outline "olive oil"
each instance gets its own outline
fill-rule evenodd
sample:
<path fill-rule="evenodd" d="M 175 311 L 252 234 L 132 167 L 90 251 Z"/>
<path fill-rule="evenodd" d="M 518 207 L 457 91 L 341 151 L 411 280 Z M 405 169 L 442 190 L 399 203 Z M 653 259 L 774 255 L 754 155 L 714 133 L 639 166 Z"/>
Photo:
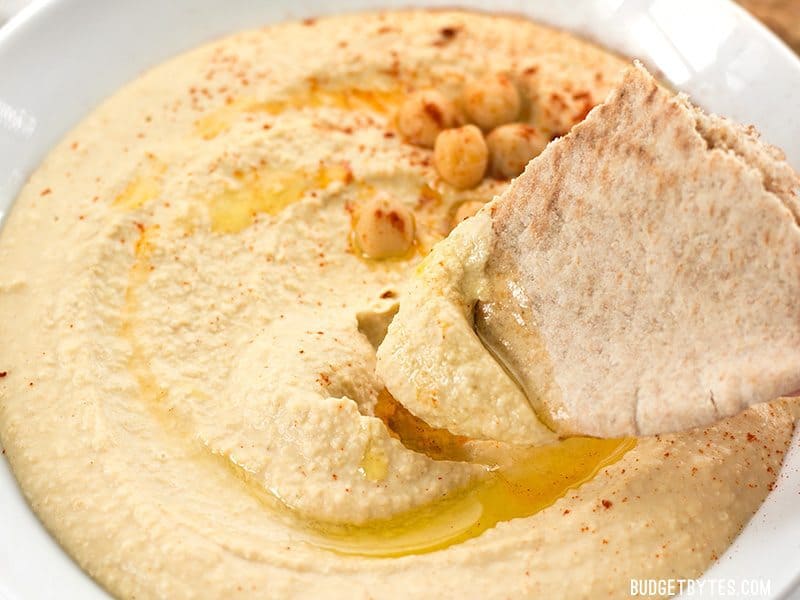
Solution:
<path fill-rule="evenodd" d="M 326 107 L 347 111 L 366 111 L 384 115 L 391 114 L 404 98 L 400 89 L 372 89 L 350 88 L 328 89 L 312 82 L 309 87 L 277 100 L 261 101 L 254 98 L 241 97 L 233 99 L 226 105 L 197 120 L 195 124 L 195 131 L 204 139 L 213 139 L 230 128 L 235 121 L 245 114 L 262 113 L 270 115 L 278 115 L 288 110 L 302 110 L 309 107 L 317 108 Z"/>
<path fill-rule="evenodd" d="M 495 468 L 487 466 L 485 478 L 452 496 L 402 515 L 360 526 L 316 523 L 311 526 L 313 544 L 338 553 L 371 557 L 396 557 L 437 551 L 476 537 L 500 523 L 530 516 L 550 506 L 572 489 L 591 479 L 602 469 L 614 463 L 635 446 L 635 439 L 608 440 L 575 437 L 544 447 L 520 449 L 512 458 L 510 466 Z"/>

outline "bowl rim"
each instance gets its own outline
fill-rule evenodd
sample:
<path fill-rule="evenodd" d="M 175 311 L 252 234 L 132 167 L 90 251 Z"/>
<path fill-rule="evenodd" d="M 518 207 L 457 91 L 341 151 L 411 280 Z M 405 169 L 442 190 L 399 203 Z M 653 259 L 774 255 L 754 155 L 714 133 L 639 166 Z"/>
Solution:
<path fill-rule="evenodd" d="M 7 55 L 15 46 L 29 43 L 28 37 L 41 37 L 46 29 L 52 26 L 59 13 L 69 8 L 97 6 L 99 0 L 32 0 L 0 28 L 0 67 L 9 60 Z M 764 25 L 739 5 L 729 0 L 707 0 L 706 4 L 719 13 L 731 15 L 749 31 L 752 38 L 760 41 L 770 54 L 770 61 L 780 65 L 782 72 L 793 74 L 793 79 L 800 87 L 800 57 Z M 40 147 L 28 155 L 21 161 L 28 166 L 3 188 L 0 184 L 0 228 L 3 224 L 6 206 L 10 209 L 22 184 L 57 140 L 61 138 L 82 116 L 92 110 L 92 104 L 84 106 L 84 110 L 63 118 L 59 129 L 50 131 L 44 142 L 34 140 L 29 143 Z M 307 5 L 316 5 L 322 9 L 310 12 L 313 16 L 358 10 L 353 5 L 371 5 L 375 8 L 400 8 L 423 5 L 445 8 L 474 8 L 481 4 L 493 12 L 495 3 L 513 8 L 514 0 L 493 3 L 488 0 L 412 0 L 397 2 L 390 0 L 346 0 L 339 4 L 349 6 L 344 10 L 326 11 L 324 0 L 300 0 L 295 4 L 303 11 Z M 27 504 L 13 477 L 8 482 L 3 471 L 8 470 L 8 461 L 3 457 L 0 467 L 0 489 L 8 493 L 8 497 L 17 497 L 23 504 L 14 508 L 28 512 L 38 523 L 38 519 Z M 657 4 L 660 0 L 579 0 L 579 5 L 628 5 L 643 11 Z M 800 461 L 800 426 L 795 432 L 791 450 L 785 458 L 782 473 L 790 462 L 797 472 Z M 800 570 L 798 570 L 784 587 L 776 592 L 775 598 L 785 598 L 800 586 Z M 196 41 L 183 47 L 179 43 L 165 54 L 172 55 L 214 38 L 220 37 L 218 33 L 210 36 L 196 36 Z M 616 45 L 589 30 L 578 30 L 578 35 L 616 50 Z M 543 1 L 518 2 L 516 6 L 518 14 L 530 13 L 542 8 Z M 800 147 L 785 148 L 795 168 L 800 168 Z M 692 89 L 692 96 L 699 98 L 701 104 L 716 104 L 705 100 L 702 89 Z M 11 598 L 14 591 L 5 589 L 3 572 L 0 568 L 0 597 L 5 591 Z M 2 145 L 7 136 L 0 118 L 0 157 L 4 156 Z M 800 491 L 800 474 L 796 473 L 790 485 L 797 485 Z M 542 15 L 531 17 L 546 23 L 553 21 Z M 52 546 L 58 551 L 58 543 L 45 532 Z M 108 95 L 107 91 L 95 98 L 95 103 Z M 0 91 L 0 111 L 2 111 L 4 92 Z M 185 6 L 191 0 L 182 0 L 174 4 Z M 75 569 L 80 570 L 70 557 L 66 559 Z M 712 575 L 719 562 L 703 576 Z M 759 512 L 767 505 L 775 492 L 772 492 Z M 800 138 L 800 120 L 795 128 Z M 138 72 L 149 65 L 140 66 L 134 71 Z M 133 73 L 124 80 L 133 79 L 137 73 Z M 652 65 L 648 58 L 644 56 L 644 63 Z M 117 83 L 110 86 L 112 90 L 120 87 Z M 155 65 L 166 57 L 150 62 Z M 279 22 L 283 18 L 279 17 L 269 22 Z M 792 488 L 786 492 L 797 496 Z M 287 16 L 298 17 L 287 10 Z M 203 0 L 203 4 L 208 5 L 211 0 Z M 95 583 L 85 576 L 90 585 Z M 153 0 L 149 0 L 147 6 L 153 5 Z M 262 23 L 256 20 L 251 26 Z M 755 516 L 745 530 L 755 521 Z M 39 521 L 40 530 L 45 531 Z"/>

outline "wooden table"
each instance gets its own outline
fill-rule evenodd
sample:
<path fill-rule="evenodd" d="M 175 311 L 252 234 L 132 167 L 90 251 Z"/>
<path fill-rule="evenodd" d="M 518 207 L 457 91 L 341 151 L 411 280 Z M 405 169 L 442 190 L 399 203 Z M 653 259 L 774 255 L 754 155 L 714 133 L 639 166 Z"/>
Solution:
<path fill-rule="evenodd" d="M 739 0 L 740 4 L 769 27 L 791 47 L 800 54 L 800 0 Z"/>

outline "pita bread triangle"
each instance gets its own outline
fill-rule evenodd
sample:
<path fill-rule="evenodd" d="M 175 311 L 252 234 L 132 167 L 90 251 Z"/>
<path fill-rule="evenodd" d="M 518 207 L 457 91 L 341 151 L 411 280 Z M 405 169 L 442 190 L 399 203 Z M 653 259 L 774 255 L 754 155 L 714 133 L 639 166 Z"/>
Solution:
<path fill-rule="evenodd" d="M 493 245 L 485 268 L 492 290 L 476 307 L 475 329 L 519 381 L 540 418 L 558 433 L 607 437 L 675 431 L 705 425 L 800 388 L 800 179 L 784 160 L 781 152 L 761 142 L 756 132 L 702 111 L 662 87 L 640 66 L 629 70 L 620 86 L 567 135 L 551 144 L 487 209 L 491 211 Z"/>

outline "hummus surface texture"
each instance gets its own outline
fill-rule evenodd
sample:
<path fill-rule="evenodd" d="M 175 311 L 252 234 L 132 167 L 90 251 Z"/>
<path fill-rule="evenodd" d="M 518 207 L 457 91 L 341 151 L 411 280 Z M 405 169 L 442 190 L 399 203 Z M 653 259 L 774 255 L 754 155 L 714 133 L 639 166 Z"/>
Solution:
<path fill-rule="evenodd" d="M 772 487 L 793 432 L 795 405 L 786 400 L 758 406 L 712 427 L 684 434 L 629 440 L 553 440 L 510 379 L 468 330 L 464 332 L 464 359 L 475 363 L 475 384 L 452 382 L 465 403 L 489 402 L 518 417 L 511 423 L 424 423 L 390 398 L 376 372 L 376 348 L 405 294 L 407 282 L 431 247 L 449 233 L 456 208 L 468 201 L 488 201 L 508 184 L 489 178 L 472 190 L 458 191 L 439 180 L 429 150 L 410 145 L 396 132 L 395 111 L 408 92 L 433 87 L 455 99 L 466 82 L 490 70 L 512 72 L 523 97 L 523 118 L 552 137 L 563 134 L 605 96 L 620 75 L 625 61 L 575 38 L 520 19 L 459 12 L 405 12 L 346 16 L 274 26 L 229 37 L 167 62 L 147 73 L 100 106 L 59 144 L 27 183 L 0 234 L 0 436 L 8 459 L 32 507 L 61 544 L 90 575 L 118 598 L 388 597 L 623 597 L 630 578 L 697 577 L 726 548 Z M 416 242 L 410 255 L 383 261 L 365 258 L 352 239 L 359 204 L 381 193 L 413 210 Z M 534 434 L 554 444 L 533 451 L 517 444 Z M 480 214 L 457 229 L 462 234 L 481 226 Z"/>

